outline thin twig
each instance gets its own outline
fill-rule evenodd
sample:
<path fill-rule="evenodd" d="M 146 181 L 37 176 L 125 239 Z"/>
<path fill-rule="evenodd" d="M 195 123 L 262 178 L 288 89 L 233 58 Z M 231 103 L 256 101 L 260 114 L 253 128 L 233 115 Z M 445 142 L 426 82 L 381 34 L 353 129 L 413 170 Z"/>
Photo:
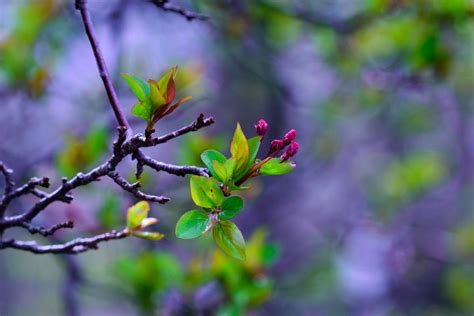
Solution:
<path fill-rule="evenodd" d="M 155 146 L 159 144 L 165 143 L 170 140 L 183 135 L 187 133 L 196 131 L 202 128 L 210 125 L 214 123 L 215 121 L 213 117 L 204 118 L 204 114 L 202 112 L 197 119 L 193 122 L 186 126 L 175 131 L 157 138 L 152 139 L 147 146 Z"/>
<path fill-rule="evenodd" d="M 209 177 L 208 169 L 194 166 L 179 166 L 160 162 L 146 155 L 139 151 L 135 157 L 137 161 L 137 171 L 142 169 L 141 168 L 145 165 L 153 169 L 158 172 L 160 171 L 164 171 L 171 174 L 184 177 L 186 175 L 191 174 L 200 176 Z"/>
<path fill-rule="evenodd" d="M 98 249 L 98 243 L 106 241 L 126 238 L 129 234 L 123 230 L 121 231 L 113 231 L 92 237 L 88 238 L 78 238 L 63 244 L 46 245 L 46 246 L 39 245 L 34 241 L 20 241 L 11 239 L 9 240 L 0 242 L 0 249 L 12 248 L 31 252 L 37 254 L 45 254 L 49 253 L 54 254 L 77 254 L 93 249 Z"/>
<path fill-rule="evenodd" d="M 27 229 L 31 234 L 35 234 L 38 233 L 43 236 L 47 237 L 52 235 L 58 230 L 65 228 L 71 228 L 71 230 L 74 226 L 74 223 L 71 221 L 67 221 L 69 222 L 60 223 L 53 226 L 49 228 L 45 228 L 40 226 L 31 225 L 33 224 L 26 222 L 21 222 L 20 221 L 19 226 Z"/>
<path fill-rule="evenodd" d="M 165 203 L 170 199 L 163 196 L 158 196 L 146 194 L 138 190 L 140 183 L 138 182 L 131 184 L 117 173 L 118 172 L 112 171 L 107 174 L 114 182 L 126 191 L 131 193 L 139 199 L 148 201 L 152 202 Z"/>
<path fill-rule="evenodd" d="M 14 199 L 27 194 L 32 193 L 36 186 L 39 186 L 47 188 L 49 187 L 49 180 L 47 177 L 39 178 L 34 177 L 30 179 L 27 183 L 20 187 L 12 190 L 7 194 L 3 197 L 0 203 L 0 213 L 3 213 L 8 206 L 10 202 Z"/>
<path fill-rule="evenodd" d="M 107 69 L 106 64 L 104 59 L 94 32 L 93 26 L 90 15 L 87 5 L 87 0 L 76 0 L 75 5 L 76 9 L 80 11 L 85 30 L 90 43 L 97 63 L 98 69 L 104 85 L 110 104 L 114 112 L 116 118 L 119 125 L 126 128 L 130 130 L 130 126 L 127 120 L 122 111 L 114 88 Z"/>

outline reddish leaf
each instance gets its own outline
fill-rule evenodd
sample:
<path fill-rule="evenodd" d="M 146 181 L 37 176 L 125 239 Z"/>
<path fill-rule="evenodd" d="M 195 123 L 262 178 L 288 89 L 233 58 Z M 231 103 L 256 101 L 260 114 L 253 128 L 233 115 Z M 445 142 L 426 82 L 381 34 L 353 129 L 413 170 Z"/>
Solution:
<path fill-rule="evenodd" d="M 168 109 L 164 114 L 163 116 L 170 114 L 183 103 L 191 99 L 192 97 L 193 96 L 188 96 L 181 99 L 171 106 Z"/>
<path fill-rule="evenodd" d="M 171 103 L 173 100 L 175 96 L 175 82 L 173 77 L 171 77 L 169 81 L 168 81 L 166 97 L 166 101 L 167 103 Z"/>

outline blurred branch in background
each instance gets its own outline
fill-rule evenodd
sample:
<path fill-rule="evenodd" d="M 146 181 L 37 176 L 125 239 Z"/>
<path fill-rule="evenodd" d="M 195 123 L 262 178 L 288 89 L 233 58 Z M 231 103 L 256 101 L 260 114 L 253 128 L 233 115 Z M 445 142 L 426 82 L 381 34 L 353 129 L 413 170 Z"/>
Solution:
<path fill-rule="evenodd" d="M 205 21 L 209 19 L 210 17 L 206 15 L 200 13 L 194 12 L 187 10 L 184 8 L 173 4 L 168 0 L 149 0 L 150 2 L 159 8 L 165 11 L 172 12 L 180 15 L 186 18 L 188 21 L 197 20 Z"/>

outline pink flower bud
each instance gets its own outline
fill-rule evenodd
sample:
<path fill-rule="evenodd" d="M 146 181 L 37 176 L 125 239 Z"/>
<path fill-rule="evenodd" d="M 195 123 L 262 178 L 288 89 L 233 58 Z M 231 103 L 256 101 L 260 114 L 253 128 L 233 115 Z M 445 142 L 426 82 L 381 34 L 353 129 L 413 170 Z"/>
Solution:
<path fill-rule="evenodd" d="M 284 145 L 283 141 L 281 140 L 273 140 L 270 145 L 270 152 L 274 153 L 275 152 L 279 151 L 279 150 L 283 149 Z"/>
<path fill-rule="evenodd" d="M 299 149 L 299 145 L 298 142 L 294 141 L 296 142 L 292 142 L 285 152 L 280 158 L 284 160 L 287 160 L 292 157 L 296 155 Z"/>
<path fill-rule="evenodd" d="M 264 119 L 260 119 L 256 125 L 255 126 L 257 134 L 258 135 L 263 137 L 266 133 L 268 128 L 268 125 Z"/>
<path fill-rule="evenodd" d="M 295 129 L 292 129 L 286 133 L 284 137 L 285 140 L 289 143 L 295 140 L 296 138 L 296 133 Z"/>

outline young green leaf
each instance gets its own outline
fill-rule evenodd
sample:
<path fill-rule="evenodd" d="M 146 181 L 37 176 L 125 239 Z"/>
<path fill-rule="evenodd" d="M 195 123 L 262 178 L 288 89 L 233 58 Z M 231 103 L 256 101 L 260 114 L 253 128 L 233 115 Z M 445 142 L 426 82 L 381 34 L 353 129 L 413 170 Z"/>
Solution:
<path fill-rule="evenodd" d="M 150 91 L 150 95 L 152 104 L 151 111 L 153 114 L 161 107 L 167 103 L 164 97 L 160 91 L 159 91 L 157 82 L 153 80 L 149 80 Z"/>
<path fill-rule="evenodd" d="M 295 167 L 295 163 L 288 161 L 282 161 L 282 159 L 278 158 L 274 158 L 272 159 L 271 159 L 263 165 L 260 169 L 260 174 L 263 175 L 281 175 L 286 174 L 293 171 Z"/>
<path fill-rule="evenodd" d="M 132 231 L 140 227 L 140 226 L 142 222 L 147 216 L 149 209 L 149 204 L 145 201 L 140 201 L 128 209 L 127 216 L 127 228 Z"/>
<path fill-rule="evenodd" d="M 212 176 L 218 180 L 222 180 L 217 174 L 214 169 L 213 162 L 213 161 L 217 161 L 221 164 L 223 164 L 226 162 L 226 158 L 223 154 L 218 151 L 211 149 L 212 150 L 207 150 L 202 153 L 201 155 L 201 159 L 206 166 L 209 170 Z"/>
<path fill-rule="evenodd" d="M 143 102 L 136 103 L 133 107 L 131 113 L 135 116 L 143 119 L 147 121 L 148 121 L 151 119 L 151 115 L 150 110 L 148 106 L 146 106 L 147 101 L 143 101 Z"/>
<path fill-rule="evenodd" d="M 157 240 L 161 240 L 163 237 L 164 239 L 164 234 L 162 234 L 158 232 L 133 232 L 132 235 L 143 239 L 152 240 L 156 241 Z"/>
<path fill-rule="evenodd" d="M 225 200 L 224 201 L 222 205 L 222 210 L 218 215 L 220 220 L 227 220 L 232 218 L 239 213 L 242 208 L 244 203 L 242 198 L 237 196 L 232 196 L 230 197 L 229 197 Z"/>
<path fill-rule="evenodd" d="M 229 221 L 219 221 L 213 229 L 213 236 L 214 240 L 217 245 L 223 252 L 232 257 L 241 260 L 245 260 L 245 242 L 243 237 L 241 233 L 235 224 Z"/>
<path fill-rule="evenodd" d="M 256 136 L 249 139 L 248 140 L 249 156 L 249 160 L 246 167 L 242 171 L 237 174 L 234 175 L 233 180 L 236 181 L 240 180 L 247 172 L 254 163 L 261 143 L 261 138 L 260 136 Z"/>
<path fill-rule="evenodd" d="M 230 182 L 231 178 L 232 179 L 235 169 L 236 162 L 235 161 L 232 157 L 225 162 L 224 166 L 226 170 L 227 178 L 225 182 Z"/>
<path fill-rule="evenodd" d="M 148 96 L 149 92 L 149 91 L 148 87 L 144 81 L 137 77 L 129 75 L 125 73 L 120 74 L 122 77 L 126 82 L 134 94 L 138 99 L 139 101 L 143 101 Z"/>
<path fill-rule="evenodd" d="M 260 136 L 256 136 L 249 139 L 248 138 L 249 156 L 249 163 L 248 167 L 253 164 L 256 158 L 261 142 L 261 138 Z"/>
<path fill-rule="evenodd" d="M 175 231 L 178 238 L 185 239 L 192 239 L 198 237 L 205 232 L 206 228 L 210 222 L 209 216 L 205 212 L 196 210 L 191 210 L 182 215 L 178 222 L 177 222 Z"/>
<path fill-rule="evenodd" d="M 241 128 L 239 122 L 237 124 L 231 144 L 230 150 L 232 157 L 236 162 L 235 169 L 236 174 L 240 174 L 247 166 L 249 159 L 249 148 L 247 139 L 244 134 Z"/>
<path fill-rule="evenodd" d="M 227 171 L 224 165 L 220 163 L 216 160 L 214 160 L 213 163 L 213 168 L 217 176 L 216 179 L 217 180 L 224 183 L 227 182 L 228 176 Z"/>
<path fill-rule="evenodd" d="M 192 198 L 196 205 L 200 206 L 204 208 L 214 208 L 221 205 L 224 199 L 224 196 L 220 188 L 210 179 L 205 177 L 197 176 L 192 176 L 190 180 L 190 184 L 191 194 Z"/>

